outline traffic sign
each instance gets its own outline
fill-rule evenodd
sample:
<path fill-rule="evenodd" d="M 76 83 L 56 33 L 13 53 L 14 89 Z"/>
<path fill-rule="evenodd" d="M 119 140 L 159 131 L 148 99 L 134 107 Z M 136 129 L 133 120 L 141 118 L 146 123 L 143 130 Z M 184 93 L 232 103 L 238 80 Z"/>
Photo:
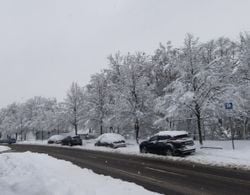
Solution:
<path fill-rule="evenodd" d="M 225 103 L 225 109 L 229 110 L 233 109 L 233 103 L 231 102 L 227 102 L 229 103 Z"/>

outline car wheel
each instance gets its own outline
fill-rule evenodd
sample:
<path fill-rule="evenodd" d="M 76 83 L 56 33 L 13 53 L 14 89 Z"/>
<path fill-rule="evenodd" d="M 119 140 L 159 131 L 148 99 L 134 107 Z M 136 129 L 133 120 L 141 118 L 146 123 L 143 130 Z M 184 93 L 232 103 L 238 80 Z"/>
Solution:
<path fill-rule="evenodd" d="M 165 155 L 168 156 L 173 156 L 173 152 L 172 149 L 169 148 L 165 150 Z"/>
<path fill-rule="evenodd" d="M 140 152 L 143 153 L 147 153 L 147 148 L 144 146 L 140 148 Z"/>

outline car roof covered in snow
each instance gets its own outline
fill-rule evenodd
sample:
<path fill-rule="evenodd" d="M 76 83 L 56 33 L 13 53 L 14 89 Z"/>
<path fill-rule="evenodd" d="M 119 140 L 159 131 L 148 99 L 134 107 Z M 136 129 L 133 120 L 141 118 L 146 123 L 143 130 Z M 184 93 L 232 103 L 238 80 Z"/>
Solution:
<path fill-rule="evenodd" d="M 188 132 L 186 131 L 178 131 L 174 130 L 176 131 L 161 131 L 154 135 L 157 136 L 169 136 L 173 137 L 183 135 L 188 135 Z"/>
<path fill-rule="evenodd" d="M 51 136 L 48 140 L 53 141 L 59 141 L 65 138 L 65 136 L 63 135 L 55 135 Z"/>
<path fill-rule="evenodd" d="M 122 135 L 114 133 L 106 133 L 101 135 L 96 139 L 101 142 L 112 143 L 118 141 L 125 141 L 125 139 Z"/>

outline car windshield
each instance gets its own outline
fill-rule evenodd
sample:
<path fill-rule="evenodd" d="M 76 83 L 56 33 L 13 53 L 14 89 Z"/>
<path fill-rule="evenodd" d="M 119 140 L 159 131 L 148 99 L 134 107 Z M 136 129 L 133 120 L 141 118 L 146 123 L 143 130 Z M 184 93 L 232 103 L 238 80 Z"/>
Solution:
<path fill-rule="evenodd" d="M 125 141 L 123 140 L 119 140 L 121 141 L 116 141 L 113 143 L 125 143 Z"/>

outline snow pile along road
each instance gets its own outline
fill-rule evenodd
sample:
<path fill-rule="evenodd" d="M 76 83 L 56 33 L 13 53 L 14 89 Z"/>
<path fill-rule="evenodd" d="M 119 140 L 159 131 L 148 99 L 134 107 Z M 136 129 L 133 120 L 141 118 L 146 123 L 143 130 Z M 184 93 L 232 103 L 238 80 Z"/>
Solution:
<path fill-rule="evenodd" d="M 96 174 L 90 170 L 86 169 L 81 169 L 80 167 L 76 166 L 69 162 L 61 160 L 58 160 L 47 155 L 28 152 L 23 153 L 6 153 L 0 154 L 0 193 L 6 195 L 100 195 L 111 195 L 109 194 L 129 195 L 144 194 L 142 195 L 157 194 L 146 190 L 142 187 L 132 183 L 126 182 L 106 176 Z"/>
<path fill-rule="evenodd" d="M 11 150 L 11 148 L 8 148 L 10 147 L 0 145 L 0 153 L 6 151 Z"/>

